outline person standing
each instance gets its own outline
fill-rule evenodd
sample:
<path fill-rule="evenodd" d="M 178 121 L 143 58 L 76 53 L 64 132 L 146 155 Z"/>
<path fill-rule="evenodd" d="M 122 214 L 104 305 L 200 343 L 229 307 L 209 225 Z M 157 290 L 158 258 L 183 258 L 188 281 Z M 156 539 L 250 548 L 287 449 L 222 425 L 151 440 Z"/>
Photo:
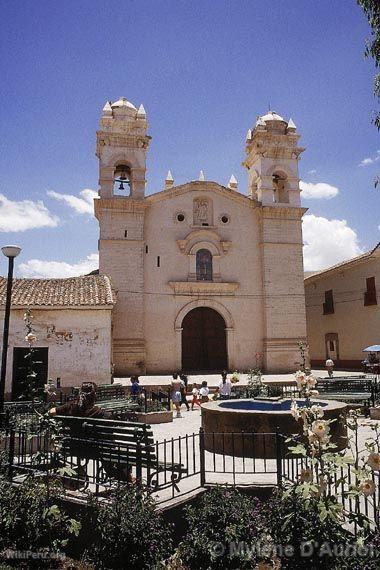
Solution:
<path fill-rule="evenodd" d="M 136 400 L 138 397 L 140 393 L 141 389 L 140 390 L 139 380 L 138 376 L 134 375 L 133 377 L 132 375 L 130 379 L 131 383 L 130 392 L 132 399 Z"/>
<path fill-rule="evenodd" d="M 231 396 L 231 392 L 232 386 L 227 376 L 227 372 L 223 371 L 221 375 L 222 377 L 221 381 L 219 383 L 218 391 L 221 400 L 225 400 L 230 398 Z"/>
<path fill-rule="evenodd" d="M 327 358 L 326 363 L 326 369 L 328 373 L 329 378 L 332 378 L 333 376 L 334 362 L 331 358 Z"/>
<path fill-rule="evenodd" d="M 200 391 L 199 393 L 198 385 L 195 383 L 193 384 L 192 395 L 191 409 L 193 412 L 194 408 L 194 405 L 198 405 L 200 408 L 201 403 L 199 399 Z"/>
<path fill-rule="evenodd" d="M 180 374 L 181 388 L 181 405 L 184 404 L 189 412 L 190 408 L 187 399 L 187 389 L 188 379 L 186 375 L 182 374 Z"/>
<path fill-rule="evenodd" d="M 174 406 L 176 410 L 176 418 L 182 418 L 180 409 L 182 400 L 181 387 L 181 381 L 179 377 L 178 373 L 173 373 L 172 378 L 170 389 L 171 389 L 171 398 Z"/>

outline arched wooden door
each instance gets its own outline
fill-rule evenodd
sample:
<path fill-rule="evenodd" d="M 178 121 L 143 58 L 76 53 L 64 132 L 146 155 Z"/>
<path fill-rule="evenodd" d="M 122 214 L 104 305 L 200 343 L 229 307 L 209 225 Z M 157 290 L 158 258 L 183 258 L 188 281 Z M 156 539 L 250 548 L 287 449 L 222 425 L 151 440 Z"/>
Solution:
<path fill-rule="evenodd" d="M 182 369 L 187 372 L 196 371 L 220 371 L 227 368 L 228 364 L 226 338 L 226 325 L 222 316 L 216 310 L 206 307 L 199 307 L 190 311 L 184 318 L 182 322 Z"/>

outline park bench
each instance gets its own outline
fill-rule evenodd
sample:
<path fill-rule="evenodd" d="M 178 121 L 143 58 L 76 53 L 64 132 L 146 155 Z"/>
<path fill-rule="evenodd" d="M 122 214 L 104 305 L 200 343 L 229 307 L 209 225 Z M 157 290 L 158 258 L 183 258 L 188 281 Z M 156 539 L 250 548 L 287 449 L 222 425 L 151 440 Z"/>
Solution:
<path fill-rule="evenodd" d="M 120 384 L 105 384 L 97 386 L 96 402 L 97 406 L 101 408 L 108 417 L 126 420 L 131 414 L 139 409 L 139 403 L 131 398 L 126 391 L 126 387 Z"/>
<path fill-rule="evenodd" d="M 126 388 L 121 384 L 102 384 L 97 386 L 97 391 L 96 398 L 98 403 L 100 402 L 113 400 L 116 399 L 122 399 L 126 397 Z"/>
<path fill-rule="evenodd" d="M 129 422 L 113 420 L 64 416 L 55 416 L 62 423 L 64 436 L 61 451 L 66 464 L 72 463 L 72 458 L 76 458 L 76 463 L 79 468 L 77 472 L 84 479 L 85 487 L 92 481 L 98 486 L 114 482 L 131 482 L 131 475 L 133 466 L 136 472 L 136 481 L 141 483 L 144 479 L 147 486 L 156 490 L 172 486 L 178 491 L 177 484 L 186 470 L 182 464 L 172 462 L 165 457 L 165 461 L 159 460 L 157 452 L 158 446 L 154 443 L 153 434 L 149 425 L 136 422 Z M 158 477 L 162 472 L 165 477 Z M 92 460 L 92 467 L 88 466 Z M 168 478 L 166 472 L 170 473 Z"/>
<path fill-rule="evenodd" d="M 365 411 L 368 412 L 369 405 L 374 405 L 375 397 L 375 388 L 373 382 L 363 377 L 338 377 L 340 378 L 321 379 L 317 379 L 316 389 L 319 393 L 322 399 L 333 399 L 350 403 L 355 403 L 363 405 L 365 407 Z"/>

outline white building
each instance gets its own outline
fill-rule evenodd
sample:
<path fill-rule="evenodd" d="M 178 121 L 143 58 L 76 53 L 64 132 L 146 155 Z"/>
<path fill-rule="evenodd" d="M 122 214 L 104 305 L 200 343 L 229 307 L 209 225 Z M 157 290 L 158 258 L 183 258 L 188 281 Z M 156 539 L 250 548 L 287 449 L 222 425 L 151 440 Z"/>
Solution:
<path fill-rule="evenodd" d="M 49 377 L 55 382 L 60 377 L 62 387 L 79 385 L 84 381 L 109 382 L 111 378 L 112 324 L 112 311 L 114 304 L 114 297 L 108 277 L 102 276 L 86 276 L 66 279 L 16 279 L 13 284 L 12 305 L 9 341 L 6 383 L 6 394 L 17 398 L 20 385 L 20 377 L 25 376 L 25 356 L 29 349 L 25 340 L 26 332 L 24 320 L 25 309 L 30 308 L 33 318 L 33 325 L 37 338 L 33 358 L 36 362 L 34 368 L 37 375 L 37 385 L 44 385 Z M 0 305 L 5 306 L 6 279 L 0 277 Z"/>
<path fill-rule="evenodd" d="M 100 275 L 58 280 L 16 280 L 13 299 L 7 387 L 9 391 L 18 369 L 15 363 L 26 347 L 22 316 L 27 305 L 33 309 L 41 357 L 46 361 L 44 377 L 61 378 L 62 386 L 75 385 L 84 380 L 108 382 L 113 368 L 117 377 L 135 373 L 167 373 L 180 369 L 187 371 L 249 370 L 255 363 L 255 353 L 262 354 L 262 368 L 270 372 L 288 372 L 297 368 L 300 358 L 296 341 L 306 340 L 305 298 L 304 294 L 301 220 L 305 211 L 300 204 L 298 161 L 303 149 L 298 146 L 299 134 L 292 120 L 287 121 L 272 111 L 259 118 L 246 137 L 244 166 L 249 174 L 246 194 L 240 193 L 234 175 L 226 186 L 205 179 L 202 172 L 198 180 L 176 186 L 169 170 L 163 189 L 145 196 L 147 154 L 150 141 L 145 110 L 122 98 L 104 106 L 97 136 L 97 155 L 99 159 L 99 198 L 95 199 L 95 215 L 99 222 Z M 1 279 L 1 304 L 5 303 L 5 279 Z"/>
<path fill-rule="evenodd" d="M 299 358 L 297 341 L 306 339 L 301 222 L 304 211 L 300 205 L 298 161 L 303 148 L 298 147 L 299 135 L 293 122 L 288 122 L 274 112 L 259 117 L 252 131 L 247 133 L 244 165 L 248 172 L 248 195 L 238 192 L 236 179 L 232 177 L 227 187 L 205 179 L 202 172 L 199 180 L 176 186 L 169 171 L 164 189 L 149 196 L 145 195 L 147 153 L 150 141 L 145 111 L 122 98 L 105 104 L 97 136 L 97 154 L 100 166 L 99 199 L 95 199 L 95 212 L 100 228 L 100 274 L 109 276 L 117 292 L 117 302 L 114 310 L 113 357 L 116 376 L 133 372 L 162 373 L 180 369 L 191 371 L 230 369 L 246 370 L 253 366 L 256 352 L 263 353 L 263 367 L 270 372 L 296 369 Z"/>

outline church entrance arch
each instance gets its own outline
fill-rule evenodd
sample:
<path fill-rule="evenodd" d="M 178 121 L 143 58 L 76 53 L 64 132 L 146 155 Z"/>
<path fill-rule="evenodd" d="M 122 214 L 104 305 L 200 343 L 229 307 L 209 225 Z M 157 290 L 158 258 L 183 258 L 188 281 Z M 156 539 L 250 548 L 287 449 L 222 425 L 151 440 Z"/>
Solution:
<path fill-rule="evenodd" d="M 209 307 L 204 306 L 194 308 L 185 315 L 182 321 L 182 370 L 187 372 L 204 371 L 220 371 L 228 367 L 226 328 L 226 322 L 219 312 Z"/>

